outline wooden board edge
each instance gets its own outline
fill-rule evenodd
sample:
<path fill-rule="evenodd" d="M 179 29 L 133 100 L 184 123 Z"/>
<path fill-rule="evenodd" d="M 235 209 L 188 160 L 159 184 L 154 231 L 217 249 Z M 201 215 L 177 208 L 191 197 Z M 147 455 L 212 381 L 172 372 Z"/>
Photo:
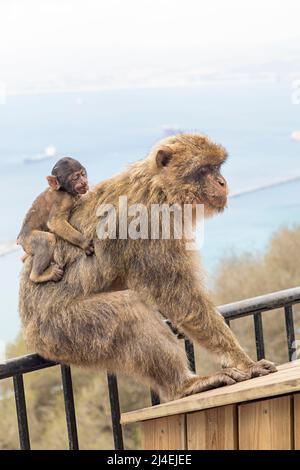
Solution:
<path fill-rule="evenodd" d="M 295 393 L 300 391 L 300 375 L 299 380 L 291 379 L 278 383 L 266 384 L 242 391 L 235 392 L 232 388 L 236 385 L 228 386 L 228 393 L 217 396 L 209 397 L 205 399 L 199 394 L 197 399 L 193 396 L 194 400 L 188 401 L 187 399 L 177 400 L 173 402 L 126 413 L 122 413 L 121 418 L 121 424 L 125 425 L 131 423 L 145 421 L 150 419 L 154 419 L 172 415 L 204 410 L 206 409 L 238 403 Z"/>

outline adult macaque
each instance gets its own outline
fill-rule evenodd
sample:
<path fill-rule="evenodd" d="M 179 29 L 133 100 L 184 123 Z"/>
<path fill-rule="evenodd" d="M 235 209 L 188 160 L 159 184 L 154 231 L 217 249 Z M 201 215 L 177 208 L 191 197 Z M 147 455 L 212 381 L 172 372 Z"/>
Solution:
<path fill-rule="evenodd" d="M 148 384 L 164 399 L 173 399 L 258 376 L 268 374 L 276 370 L 273 364 L 265 360 L 255 362 L 247 355 L 215 307 L 203 284 L 201 264 L 194 251 L 186 251 L 186 239 L 117 239 L 98 240 L 96 233 L 98 222 L 96 214 L 100 204 L 111 204 L 118 209 L 120 196 L 127 196 L 129 206 L 140 202 L 150 211 L 153 204 L 204 204 L 206 216 L 224 210 L 227 198 L 227 185 L 219 170 L 227 155 L 225 149 L 203 136 L 195 134 L 180 134 L 166 139 L 153 148 L 145 160 L 138 162 L 122 173 L 96 186 L 73 211 L 70 221 L 88 238 L 94 240 L 95 256 L 90 258 L 79 256 L 78 250 L 61 240 L 55 246 L 54 257 L 58 264 L 65 264 L 65 275 L 59 284 L 50 283 L 39 286 L 29 281 L 31 263 L 26 261 L 22 275 L 20 297 L 20 309 L 25 339 L 32 349 L 46 358 L 65 363 L 106 369 L 114 373 L 127 373 Z M 218 357 L 224 368 L 218 373 L 204 377 L 194 374 L 189 368 L 185 354 L 178 341 L 162 319 L 159 311 L 190 339 L 201 344 Z"/>
<path fill-rule="evenodd" d="M 65 157 L 58 161 L 52 170 L 52 175 L 47 177 L 49 188 L 44 191 L 34 202 L 26 216 L 17 241 L 23 248 L 27 255 L 31 255 L 33 259 L 32 267 L 30 275 L 30 280 L 36 283 L 41 283 L 49 281 L 60 281 L 63 275 L 63 271 L 62 267 L 55 263 L 51 263 L 53 260 L 53 254 L 56 242 L 56 235 L 76 246 L 80 247 L 88 255 L 93 254 L 94 250 L 92 241 L 87 239 L 68 222 L 72 210 L 77 200 L 88 191 L 88 183 L 86 170 L 79 162 L 74 159 L 69 157 Z"/>

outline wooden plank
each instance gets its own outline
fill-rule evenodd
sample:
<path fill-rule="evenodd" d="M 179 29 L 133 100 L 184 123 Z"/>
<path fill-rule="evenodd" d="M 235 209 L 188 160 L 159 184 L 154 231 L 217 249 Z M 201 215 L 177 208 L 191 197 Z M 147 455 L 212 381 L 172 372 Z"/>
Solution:
<path fill-rule="evenodd" d="M 177 415 L 146 421 L 142 423 L 142 450 L 186 450 L 186 436 L 185 415 Z"/>
<path fill-rule="evenodd" d="M 237 409 L 236 405 L 230 405 L 221 407 L 188 414 L 187 417 L 187 450 L 233 450 L 237 449 Z"/>
<path fill-rule="evenodd" d="M 238 407 L 239 423 L 239 450 L 290 450 L 294 448 L 292 426 L 292 396 L 283 396 L 285 397 L 276 398 L 268 400 L 264 400 L 252 403 L 243 404 Z"/>
<path fill-rule="evenodd" d="M 295 394 L 294 397 L 294 446 L 295 450 L 300 450 L 300 394 Z"/>
<path fill-rule="evenodd" d="M 300 366 L 300 360 L 295 360 L 297 361 L 291 361 L 287 363 L 282 364 L 277 366 L 277 368 L 279 371 L 291 369 L 297 367 L 295 368 L 299 368 Z"/>
<path fill-rule="evenodd" d="M 121 419 L 122 424 L 147 420 L 160 417 L 187 413 L 237 403 L 281 395 L 290 394 L 300 391 L 300 360 L 298 360 L 278 367 L 278 372 L 232 385 L 204 392 L 184 398 L 166 403 L 156 406 L 122 414 Z"/>

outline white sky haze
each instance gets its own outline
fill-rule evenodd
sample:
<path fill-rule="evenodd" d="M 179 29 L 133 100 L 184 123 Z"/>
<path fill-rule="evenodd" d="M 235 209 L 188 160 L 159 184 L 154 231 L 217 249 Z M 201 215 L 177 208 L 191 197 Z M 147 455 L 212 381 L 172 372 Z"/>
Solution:
<path fill-rule="evenodd" d="M 300 4 L 299 0 L 190 0 L 6 0 L 0 0 L 0 80 L 14 83 L 22 79 L 26 82 L 44 80 L 48 77 L 55 80 L 73 77 L 78 81 L 82 77 L 108 73 L 119 67 L 131 71 L 133 66 L 137 74 L 139 69 L 190 64 L 205 67 L 219 63 L 226 67 L 233 67 L 239 64 L 264 62 L 271 60 L 293 58 L 300 50 Z"/>

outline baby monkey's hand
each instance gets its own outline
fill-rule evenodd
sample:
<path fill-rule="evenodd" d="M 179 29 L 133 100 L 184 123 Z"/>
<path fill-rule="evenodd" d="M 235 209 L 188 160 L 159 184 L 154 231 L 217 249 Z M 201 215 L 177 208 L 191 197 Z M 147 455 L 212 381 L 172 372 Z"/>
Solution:
<path fill-rule="evenodd" d="M 82 248 L 85 252 L 87 256 L 90 256 L 94 254 L 94 244 L 92 240 L 87 240 L 82 246 Z"/>

